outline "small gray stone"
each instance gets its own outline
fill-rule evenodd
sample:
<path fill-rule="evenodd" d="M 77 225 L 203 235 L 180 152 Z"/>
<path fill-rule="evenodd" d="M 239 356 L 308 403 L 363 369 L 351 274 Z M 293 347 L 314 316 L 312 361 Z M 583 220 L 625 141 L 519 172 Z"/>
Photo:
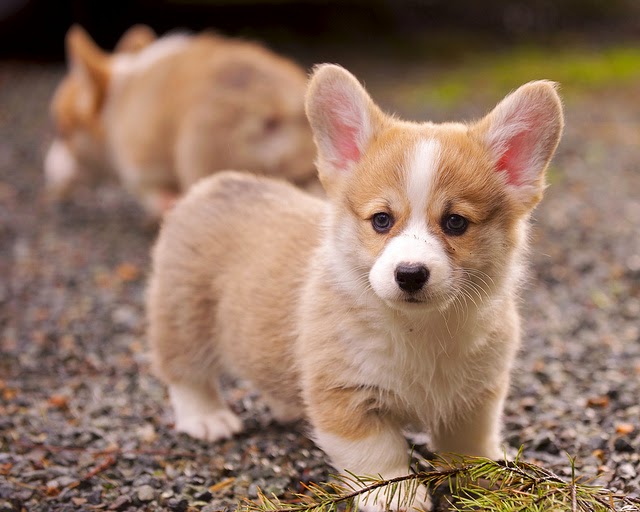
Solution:
<path fill-rule="evenodd" d="M 17 510 L 9 501 L 2 499 L 0 501 L 0 512 L 13 512 Z"/>
<path fill-rule="evenodd" d="M 620 465 L 617 469 L 617 474 L 621 477 L 626 480 L 636 478 L 637 472 L 633 465 L 629 463 L 625 463 Z"/>
<path fill-rule="evenodd" d="M 259 478 L 252 482 L 249 486 L 247 494 L 249 498 L 254 499 L 258 497 L 258 490 L 264 491 L 267 484 L 265 479 Z"/>
<path fill-rule="evenodd" d="M 144 502 L 148 502 L 154 499 L 155 495 L 154 489 L 149 485 L 145 484 L 140 487 L 137 492 L 137 497 L 139 501 Z"/>
<path fill-rule="evenodd" d="M 174 512 L 184 512 L 188 509 L 189 504 L 188 500 L 183 498 L 183 499 L 174 498 L 174 499 L 169 500 L 168 505 L 170 509 Z"/>
<path fill-rule="evenodd" d="M 618 437 L 614 442 L 614 447 L 616 451 L 626 453 L 631 453 L 635 451 L 633 447 L 627 438 L 623 437 Z"/>
<path fill-rule="evenodd" d="M 215 500 L 210 503 L 204 506 L 201 510 L 201 512 L 218 512 L 230 510 L 229 509 L 224 502 L 216 500 Z"/>
<path fill-rule="evenodd" d="M 113 502 L 109 505 L 108 510 L 122 511 L 128 508 L 132 503 L 132 501 L 130 497 L 126 495 L 121 495 Z"/>
<path fill-rule="evenodd" d="M 172 489 L 168 489 L 164 491 L 163 491 L 161 495 L 161 497 L 162 499 L 167 500 L 173 497 L 174 495 L 174 493 Z"/>

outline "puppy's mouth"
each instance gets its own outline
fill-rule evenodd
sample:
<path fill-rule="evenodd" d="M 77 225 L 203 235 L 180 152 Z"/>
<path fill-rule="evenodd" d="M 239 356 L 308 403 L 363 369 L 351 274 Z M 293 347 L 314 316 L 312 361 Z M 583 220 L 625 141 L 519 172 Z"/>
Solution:
<path fill-rule="evenodd" d="M 435 306 L 433 300 L 426 296 L 420 295 L 406 295 L 402 296 L 398 296 L 393 299 L 387 299 L 385 302 L 394 309 L 401 310 L 422 310 L 429 309 L 433 306 Z"/>
<path fill-rule="evenodd" d="M 447 299 L 440 295 L 433 293 L 428 290 L 424 290 L 414 294 L 404 294 L 387 303 L 396 309 L 422 310 L 440 309 L 449 303 Z"/>

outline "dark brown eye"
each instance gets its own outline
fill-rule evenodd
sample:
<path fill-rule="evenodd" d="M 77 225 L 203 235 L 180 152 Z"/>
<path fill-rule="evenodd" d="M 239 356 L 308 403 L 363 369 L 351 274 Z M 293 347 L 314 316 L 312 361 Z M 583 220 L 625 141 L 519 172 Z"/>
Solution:
<path fill-rule="evenodd" d="M 280 128 L 280 127 L 282 123 L 281 119 L 275 116 L 270 116 L 272 117 L 269 117 L 264 120 L 263 127 L 265 132 L 271 132 L 275 131 Z"/>
<path fill-rule="evenodd" d="M 393 225 L 393 217 L 389 214 L 385 212 L 380 212 L 373 215 L 371 219 L 372 225 L 375 231 L 379 233 L 385 233 L 389 231 Z"/>
<path fill-rule="evenodd" d="M 467 219 L 459 215 L 455 214 L 451 214 L 444 217 L 442 223 L 442 228 L 444 232 L 448 235 L 457 236 L 462 235 L 466 231 L 468 227 L 468 223 Z"/>

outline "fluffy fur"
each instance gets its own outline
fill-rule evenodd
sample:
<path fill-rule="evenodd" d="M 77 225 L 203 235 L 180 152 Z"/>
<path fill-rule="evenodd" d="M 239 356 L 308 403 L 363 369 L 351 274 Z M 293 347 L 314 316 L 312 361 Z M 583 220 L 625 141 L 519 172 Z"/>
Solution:
<path fill-rule="evenodd" d="M 231 435 L 239 424 L 220 396 L 216 382 L 222 372 L 253 381 L 280 420 L 307 417 L 315 439 L 339 470 L 392 477 L 407 472 L 407 444 L 401 432 L 408 424 L 429 430 L 435 450 L 500 458 L 500 419 L 512 364 L 520 339 L 516 297 L 523 263 L 528 217 L 544 189 L 544 172 L 560 138 L 563 123 L 561 104 L 552 82 L 530 82 L 511 94 L 481 121 L 470 124 L 422 124 L 399 121 L 381 112 L 355 78 L 339 66 L 323 65 L 315 71 L 307 94 L 306 107 L 318 148 L 318 171 L 329 201 L 314 198 L 282 182 L 227 172 L 200 182 L 166 219 L 153 253 L 153 267 L 148 294 L 149 337 L 156 373 L 168 384 L 174 401 L 177 429 L 211 440 Z M 462 216 L 469 223 L 465 231 L 452 233 L 455 216 Z M 176 389 L 190 406 L 187 419 L 176 401 Z M 362 505 L 367 510 L 379 510 L 383 506 L 373 496 Z M 422 488 L 414 507 L 428 507 L 428 498 Z M 391 222 L 378 222 L 382 212 Z"/>
<path fill-rule="evenodd" d="M 77 181 L 115 172 L 126 189 L 135 195 L 153 217 L 159 217 L 173 202 L 177 195 L 185 191 L 197 180 L 220 170 L 232 168 L 281 177 L 303 185 L 315 179 L 313 163 L 315 153 L 311 133 L 304 111 L 305 73 L 300 67 L 258 45 L 208 34 L 195 35 L 174 34 L 157 39 L 150 28 L 136 25 L 122 37 L 113 54 L 104 53 L 79 26 L 73 26 L 67 35 L 68 73 L 56 91 L 51 106 L 57 136 L 44 160 L 48 192 L 55 197 L 66 197 Z"/>

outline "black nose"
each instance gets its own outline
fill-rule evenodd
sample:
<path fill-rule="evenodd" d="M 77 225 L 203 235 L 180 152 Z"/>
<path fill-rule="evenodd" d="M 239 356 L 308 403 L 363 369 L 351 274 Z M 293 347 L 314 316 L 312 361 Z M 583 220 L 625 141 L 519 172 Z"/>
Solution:
<path fill-rule="evenodd" d="M 429 271 L 425 266 L 418 264 L 400 264 L 395 271 L 395 279 L 399 287 L 404 291 L 411 293 L 419 291 L 425 284 L 428 280 L 429 276 Z"/>

